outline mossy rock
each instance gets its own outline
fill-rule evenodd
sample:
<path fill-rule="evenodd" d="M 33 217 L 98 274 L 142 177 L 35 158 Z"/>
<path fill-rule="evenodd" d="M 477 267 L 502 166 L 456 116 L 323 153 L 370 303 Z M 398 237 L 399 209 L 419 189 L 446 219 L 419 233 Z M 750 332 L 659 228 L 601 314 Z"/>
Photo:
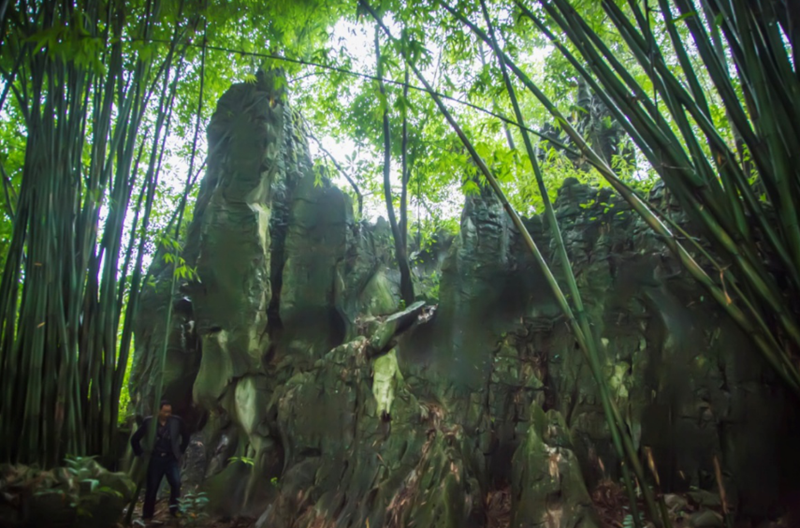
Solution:
<path fill-rule="evenodd" d="M 561 415 L 553 409 L 545 413 L 537 404 L 533 404 L 530 413 L 532 421 L 525 439 L 514 454 L 512 485 L 512 526 L 531 526 L 544 525 L 556 528 L 598 528 L 599 523 L 593 510 L 591 500 L 585 485 L 578 460 L 572 449 L 568 430 Z"/>

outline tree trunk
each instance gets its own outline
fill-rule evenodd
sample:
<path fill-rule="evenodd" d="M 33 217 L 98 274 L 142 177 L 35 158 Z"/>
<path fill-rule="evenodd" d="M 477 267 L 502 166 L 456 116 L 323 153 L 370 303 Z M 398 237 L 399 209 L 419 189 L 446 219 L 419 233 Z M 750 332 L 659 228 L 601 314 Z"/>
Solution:
<path fill-rule="evenodd" d="M 379 89 L 384 101 L 383 122 L 384 152 L 383 183 L 387 212 L 394 240 L 396 258 L 401 278 L 401 296 L 407 307 L 414 302 L 414 292 L 404 234 L 398 224 L 394 209 L 392 195 L 390 176 L 391 172 L 391 143 L 388 108 L 388 102 L 386 102 L 386 93 L 382 77 L 378 28 L 376 28 L 375 43 Z M 403 228 L 405 228 L 405 190 L 407 183 L 405 172 L 402 177 L 403 187 L 403 198 L 401 202 L 401 220 Z"/>

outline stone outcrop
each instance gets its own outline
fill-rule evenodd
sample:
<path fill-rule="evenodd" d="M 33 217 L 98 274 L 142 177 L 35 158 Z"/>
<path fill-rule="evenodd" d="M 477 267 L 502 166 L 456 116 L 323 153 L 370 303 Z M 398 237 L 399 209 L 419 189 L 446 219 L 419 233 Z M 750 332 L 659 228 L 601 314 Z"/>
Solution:
<path fill-rule="evenodd" d="M 512 462 L 513 471 L 512 488 L 517 491 L 513 498 L 513 511 L 512 526 L 531 526 L 540 525 L 558 527 L 596 527 L 597 523 L 580 469 L 580 465 L 572 448 L 569 430 L 560 414 L 552 409 L 545 414 L 536 403 L 529 413 L 532 420 L 525 436 L 515 453 Z"/>
<path fill-rule="evenodd" d="M 176 299 L 168 299 L 169 270 L 157 261 L 151 270 L 157 284 L 144 292 L 136 326 L 136 361 L 131 394 L 146 413 L 169 301 L 174 308 L 165 375 L 166 394 L 197 429 L 196 443 L 205 447 L 192 466 L 219 511 L 259 517 L 261 527 L 373 526 L 480 527 L 498 515 L 518 526 L 597 527 L 587 491 L 603 478 L 616 478 L 619 465 L 609 439 L 594 382 L 542 274 L 497 201 L 486 189 L 467 197 L 459 233 L 444 246 L 421 256 L 415 268 L 420 284 L 434 273 L 441 274 L 437 305 L 421 303 L 402 311 L 386 222 L 370 225 L 354 221 L 349 197 L 313 170 L 302 130 L 270 72 L 251 84 L 236 85 L 221 99 L 209 128 L 210 159 L 182 256 L 201 279 L 183 284 Z M 714 457 L 722 463 L 727 494 L 745 514 L 768 514 L 791 479 L 792 444 L 798 437 L 790 415 L 797 409 L 745 336 L 680 269 L 663 246 L 625 204 L 609 192 L 568 179 L 558 192 L 557 213 L 582 294 L 604 348 L 603 363 L 619 406 L 638 445 L 652 448 L 665 490 L 715 489 Z M 540 216 L 525 223 L 550 262 L 554 249 Z M 682 222 L 661 188 L 650 197 Z"/>

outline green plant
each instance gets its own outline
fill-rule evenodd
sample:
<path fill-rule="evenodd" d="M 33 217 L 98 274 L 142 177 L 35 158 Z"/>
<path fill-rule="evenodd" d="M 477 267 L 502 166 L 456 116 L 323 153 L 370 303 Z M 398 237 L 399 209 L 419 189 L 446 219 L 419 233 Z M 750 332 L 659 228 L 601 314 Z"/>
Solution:
<path fill-rule="evenodd" d="M 79 517 L 92 517 L 91 506 L 98 502 L 97 495 L 112 496 L 119 499 L 124 497 L 121 492 L 106 485 L 102 485 L 99 477 L 102 469 L 93 457 L 85 457 L 70 455 L 65 456 L 65 467 L 53 471 L 60 484 L 56 488 L 41 487 L 33 493 L 38 496 L 53 493 L 61 494 L 65 503 L 75 510 Z M 37 486 L 39 480 L 32 482 L 32 486 Z"/>
<path fill-rule="evenodd" d="M 251 458 L 243 456 L 239 457 L 230 457 L 227 462 L 240 462 L 246 465 L 251 467 L 255 465 L 254 464 L 255 460 L 252 458 Z"/>
<path fill-rule="evenodd" d="M 92 489 L 97 482 L 90 478 L 96 474 L 95 467 L 95 456 L 84 456 L 66 455 L 65 459 L 66 469 L 74 478 L 78 482 L 88 481 L 93 482 Z"/>
<path fill-rule="evenodd" d="M 164 233 L 157 239 L 158 247 L 164 252 L 163 257 L 164 264 L 174 264 L 174 273 L 176 278 L 196 281 L 200 279 L 196 269 L 188 265 L 181 255 L 182 247 L 179 241 L 172 237 L 168 233 Z"/>
<path fill-rule="evenodd" d="M 634 520 L 634 518 L 632 514 L 628 513 L 624 518 L 623 523 L 623 528 L 634 528 L 636 524 Z M 640 512 L 639 518 L 640 516 L 640 521 L 643 525 L 645 519 L 644 518 L 642 514 Z"/>
<path fill-rule="evenodd" d="M 206 511 L 209 500 L 204 492 L 187 491 L 179 501 L 180 508 L 183 515 L 183 526 L 199 526 L 209 519 L 209 515 Z"/>
<path fill-rule="evenodd" d="M 120 492 L 109 487 L 100 485 L 100 481 L 96 478 L 99 472 L 100 468 L 95 460 L 96 456 L 90 456 L 84 457 L 78 456 L 69 455 L 65 456 L 66 471 L 73 477 L 79 488 L 84 494 L 88 494 L 96 492 L 112 494 L 119 497 L 123 497 Z"/>
<path fill-rule="evenodd" d="M 428 276 L 420 279 L 420 289 L 426 301 L 432 303 L 438 303 L 439 298 L 441 275 L 439 272 L 435 271 Z"/>
<path fill-rule="evenodd" d="M 140 271 L 167 137 L 187 48 L 176 49 L 179 38 L 195 33 L 200 12 L 174 17 L 152 3 L 137 16 L 130 16 L 133 2 L 96 9 L 82 3 L 71 5 L 45 0 L 4 19 L 0 58 L 4 90 L 0 103 L 3 116 L 14 115 L 25 137 L 25 163 L 19 169 L 18 189 L 4 188 L 14 225 L 0 284 L 0 374 L 2 389 L 0 421 L 2 459 L 55 466 L 66 453 L 115 455 L 119 402 L 130 350 L 132 318 L 139 290 Z M 169 46 L 156 46 L 143 41 L 170 36 Z M 139 163 L 144 150 L 151 152 L 146 170 L 140 170 Z M 127 36 L 141 41 L 131 45 Z M 117 333 L 124 319 L 122 337 Z"/>

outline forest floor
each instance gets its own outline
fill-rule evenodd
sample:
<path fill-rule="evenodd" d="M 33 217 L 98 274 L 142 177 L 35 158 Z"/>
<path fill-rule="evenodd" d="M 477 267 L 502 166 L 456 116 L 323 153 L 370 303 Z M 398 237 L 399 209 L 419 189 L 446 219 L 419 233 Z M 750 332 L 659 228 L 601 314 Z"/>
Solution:
<path fill-rule="evenodd" d="M 718 496 L 711 493 L 702 491 L 682 494 L 668 494 L 664 496 L 665 503 L 669 511 L 673 528 L 688 528 L 699 527 L 710 528 L 726 526 L 723 519 L 721 503 Z M 596 487 L 592 495 L 593 504 L 597 513 L 601 528 L 627 528 L 633 525 L 629 513 L 627 495 L 619 485 L 609 482 Z M 173 518 L 169 513 L 166 501 L 159 501 L 154 519 L 145 525 L 141 520 L 135 521 L 134 526 L 156 526 L 188 528 L 253 528 L 256 524 L 256 519 L 248 518 L 233 518 L 225 519 L 201 518 L 195 512 L 186 512 L 182 518 Z M 486 499 L 487 528 L 509 528 L 511 523 L 511 509 L 510 490 L 499 490 L 489 494 Z M 736 528 L 791 528 L 790 521 L 785 518 L 775 521 L 765 521 L 757 523 L 748 520 L 738 521 L 732 526 Z M 141 519 L 141 502 L 136 507 L 134 518 Z M 640 511 L 644 511 L 644 504 L 639 504 Z M 645 527 L 653 527 L 648 522 Z"/>
<path fill-rule="evenodd" d="M 200 516 L 193 512 L 182 513 L 180 517 L 174 517 L 169 514 L 168 505 L 166 501 L 159 501 L 156 506 L 155 514 L 153 519 L 146 523 L 141 518 L 141 509 L 142 505 L 141 501 L 137 504 L 134 514 L 133 527 L 154 527 L 161 526 L 165 527 L 196 528 L 250 528 L 254 527 L 256 523 L 256 519 L 249 518 L 227 519 L 216 519 L 205 516 Z M 120 523 L 119 528 L 123 527 Z"/>

